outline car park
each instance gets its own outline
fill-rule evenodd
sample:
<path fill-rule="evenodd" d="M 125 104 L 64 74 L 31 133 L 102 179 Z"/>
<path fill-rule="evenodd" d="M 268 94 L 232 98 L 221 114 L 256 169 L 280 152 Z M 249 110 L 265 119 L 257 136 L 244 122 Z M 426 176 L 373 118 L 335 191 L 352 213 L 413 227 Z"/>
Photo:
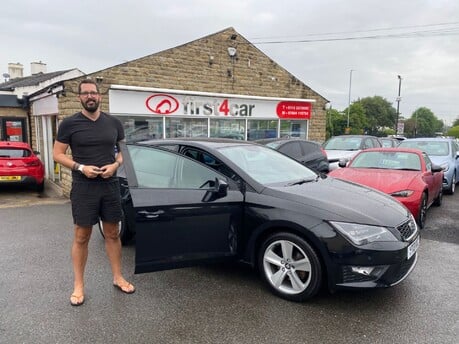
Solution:
<path fill-rule="evenodd" d="M 330 171 L 339 168 L 339 161 L 342 160 L 347 162 L 360 151 L 365 149 L 381 147 L 382 146 L 377 137 L 368 135 L 341 135 L 337 136 L 333 136 L 323 143 L 323 147 L 325 150 L 328 157 Z"/>
<path fill-rule="evenodd" d="M 329 162 L 325 151 L 319 143 L 312 141 L 300 139 L 282 138 L 273 138 L 271 139 L 263 139 L 254 141 L 257 143 L 265 145 L 282 153 L 300 162 L 306 166 L 316 171 L 323 173 L 329 173 Z"/>
<path fill-rule="evenodd" d="M 449 138 L 413 138 L 404 140 L 400 143 L 399 147 L 414 148 L 420 149 L 428 154 L 432 162 L 442 167 L 444 171 L 443 188 L 448 194 L 454 194 L 457 182 L 459 181 L 459 150 L 457 142 L 453 139 Z"/>
<path fill-rule="evenodd" d="M 415 267 L 419 242 L 419 230 L 413 217 L 407 209 L 391 197 L 377 191 L 337 179 L 319 175 L 298 162 L 272 149 L 246 141 L 217 139 L 194 139 L 157 140 L 121 146 L 124 162 L 120 175 L 125 223 L 122 239 L 134 236 L 136 245 L 135 272 L 141 273 L 222 261 L 242 261 L 259 270 L 261 277 L 274 294 L 291 301 L 302 301 L 312 297 L 324 286 L 328 289 L 390 287 L 403 281 Z"/>
<path fill-rule="evenodd" d="M 44 191 L 44 165 L 38 156 L 39 152 L 33 151 L 28 143 L 22 142 L 4 141 L 0 141 L 0 185 L 20 184 L 22 185 L 31 186 L 39 192 Z"/>
<path fill-rule="evenodd" d="M 359 153 L 343 168 L 332 171 L 329 175 L 338 178 L 368 186 L 389 194 L 406 206 L 414 216 L 420 228 L 424 227 L 426 219 L 427 210 L 432 204 L 438 206 L 442 205 L 443 187 L 442 189 L 443 171 L 441 167 L 432 163 L 427 154 L 417 149 L 401 148 L 378 148 L 374 149 L 368 149 Z"/>

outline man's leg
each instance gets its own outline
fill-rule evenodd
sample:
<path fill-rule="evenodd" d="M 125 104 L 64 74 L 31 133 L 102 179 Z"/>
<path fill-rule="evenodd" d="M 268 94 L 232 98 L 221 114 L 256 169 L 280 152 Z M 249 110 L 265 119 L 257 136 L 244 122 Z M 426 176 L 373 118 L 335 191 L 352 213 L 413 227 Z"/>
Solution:
<path fill-rule="evenodd" d="M 113 284 L 119 288 L 126 293 L 132 293 L 136 290 L 133 285 L 124 279 L 121 269 L 121 241 L 118 234 L 118 223 L 103 222 L 104 233 L 105 239 L 105 246 L 106 250 L 111 266 L 113 277 Z"/>
<path fill-rule="evenodd" d="M 71 297 L 71 303 L 76 305 L 80 304 L 84 302 L 84 274 L 85 266 L 87 261 L 88 253 L 88 245 L 92 230 L 92 227 L 81 227 L 75 224 L 74 231 L 74 238 L 71 251 L 73 265 L 74 275 L 74 290 Z"/>

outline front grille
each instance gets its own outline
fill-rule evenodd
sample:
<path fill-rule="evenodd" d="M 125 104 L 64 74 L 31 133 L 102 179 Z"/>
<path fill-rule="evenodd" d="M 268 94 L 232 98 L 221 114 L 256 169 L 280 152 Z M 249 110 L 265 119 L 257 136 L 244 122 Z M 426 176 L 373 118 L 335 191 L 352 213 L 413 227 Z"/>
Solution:
<path fill-rule="evenodd" d="M 403 240 L 406 241 L 407 241 L 415 234 L 417 226 L 416 225 L 414 222 L 415 221 L 411 219 L 397 227 L 396 228 L 400 233 Z"/>

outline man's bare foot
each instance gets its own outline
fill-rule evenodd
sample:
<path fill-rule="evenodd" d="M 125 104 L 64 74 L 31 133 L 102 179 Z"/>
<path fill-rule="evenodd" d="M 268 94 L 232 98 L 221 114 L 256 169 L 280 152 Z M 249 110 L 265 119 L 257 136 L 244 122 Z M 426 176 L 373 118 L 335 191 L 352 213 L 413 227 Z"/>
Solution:
<path fill-rule="evenodd" d="M 123 279 L 119 279 L 118 281 L 114 281 L 113 283 L 114 287 L 118 288 L 118 289 L 124 293 L 129 294 L 131 294 L 135 292 L 135 288 L 132 284 L 127 281 Z"/>
<path fill-rule="evenodd" d="M 70 298 L 70 304 L 73 306 L 79 306 L 83 304 L 85 299 L 83 294 L 72 294 Z"/>

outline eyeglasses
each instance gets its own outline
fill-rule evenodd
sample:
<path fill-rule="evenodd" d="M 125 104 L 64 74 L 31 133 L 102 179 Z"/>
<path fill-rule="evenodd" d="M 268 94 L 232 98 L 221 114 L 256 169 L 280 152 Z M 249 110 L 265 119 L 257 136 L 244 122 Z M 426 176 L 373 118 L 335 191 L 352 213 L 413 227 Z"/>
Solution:
<path fill-rule="evenodd" d="M 85 97 L 91 96 L 95 96 L 99 95 L 99 93 L 95 91 L 91 91 L 89 92 L 82 92 L 78 95 Z"/>

